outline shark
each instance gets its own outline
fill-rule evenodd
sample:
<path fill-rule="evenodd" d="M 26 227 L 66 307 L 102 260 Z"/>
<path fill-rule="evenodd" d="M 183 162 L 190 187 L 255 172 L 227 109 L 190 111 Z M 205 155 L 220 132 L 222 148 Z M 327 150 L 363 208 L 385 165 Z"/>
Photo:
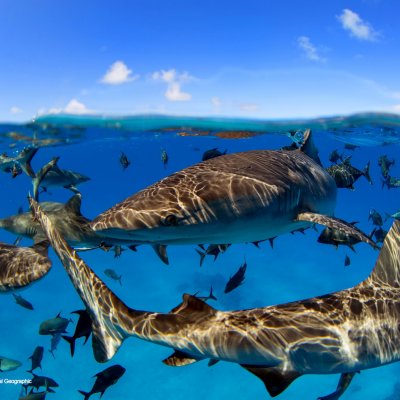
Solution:
<path fill-rule="evenodd" d="M 11 173 L 13 178 L 21 174 L 23 170 L 28 176 L 32 177 L 36 176 L 35 175 L 30 164 L 32 159 L 39 149 L 38 147 L 32 146 L 28 146 L 23 149 L 19 154 L 13 157 L 8 156 L 4 153 L 0 155 L 0 170 L 5 171 L 3 172 Z"/>
<path fill-rule="evenodd" d="M 370 238 L 352 225 L 333 217 L 336 202 L 337 188 L 334 180 L 322 166 L 312 139 L 311 130 L 306 130 L 302 146 L 295 150 L 258 150 L 222 155 L 199 163 L 172 174 L 135 194 L 102 213 L 93 220 L 90 225 L 98 234 L 117 238 L 130 239 L 138 244 L 153 244 L 162 259 L 167 260 L 165 246 L 172 244 L 227 244 L 261 241 L 271 239 L 288 232 L 304 229 L 318 223 L 352 234 L 361 240 L 374 245 Z"/>
<path fill-rule="evenodd" d="M 44 240 L 35 244 L 31 247 L 21 247 L 4 243 L 0 243 L 0 294 L 14 291 L 20 289 L 29 285 L 45 276 L 51 268 L 52 263 L 48 256 L 49 241 Z"/>
<path fill-rule="evenodd" d="M 395 362 L 400 360 L 400 339 L 398 332 L 400 317 L 400 222 L 394 222 L 384 242 L 372 272 L 366 279 L 354 287 L 325 295 L 284 304 L 244 310 L 224 311 L 217 310 L 195 296 L 184 294 L 183 301 L 169 312 L 158 312 L 138 310 L 130 307 L 117 297 L 67 243 L 38 204 L 31 198 L 31 207 L 91 317 L 93 337 L 92 344 L 95 359 L 99 362 L 105 362 L 111 359 L 128 337 L 134 337 L 173 349 L 173 354 L 162 362 L 171 366 L 182 366 L 209 359 L 211 365 L 219 361 L 235 363 L 260 379 L 271 396 L 278 396 L 296 379 L 305 374 L 340 374 L 339 384 L 335 392 L 325 398 L 331 400 L 339 398 L 356 372 Z"/>

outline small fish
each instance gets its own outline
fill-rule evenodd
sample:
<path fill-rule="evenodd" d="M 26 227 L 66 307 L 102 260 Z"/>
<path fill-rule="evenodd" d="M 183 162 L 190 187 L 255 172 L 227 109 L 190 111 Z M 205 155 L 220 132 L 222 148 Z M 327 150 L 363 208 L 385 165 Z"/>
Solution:
<path fill-rule="evenodd" d="M 123 152 L 121 152 L 121 155 L 119 160 L 121 165 L 124 170 L 129 167 L 129 166 L 131 163 L 128 159 L 125 153 Z"/>
<path fill-rule="evenodd" d="M 240 286 L 243 282 L 245 278 L 245 274 L 247 266 L 247 262 L 244 262 L 239 268 L 237 272 L 232 276 L 230 278 L 225 287 L 224 292 L 224 293 L 228 293 Z"/>
<path fill-rule="evenodd" d="M 358 148 L 360 148 L 360 146 L 348 143 L 345 143 L 344 149 L 345 148 L 347 150 L 351 150 L 353 151 L 357 149 Z"/>
<path fill-rule="evenodd" d="M 196 252 L 200 255 L 200 266 L 202 266 L 205 256 L 209 255 L 213 255 L 214 257 L 214 261 L 215 261 L 220 253 L 223 253 L 229 248 L 230 244 L 210 244 L 206 249 L 201 245 L 198 246 L 204 251 L 197 250 L 196 248 Z"/>
<path fill-rule="evenodd" d="M 44 351 L 44 347 L 42 346 L 37 346 L 34 351 L 32 355 L 27 359 L 31 359 L 31 365 L 32 363 L 31 369 L 27 372 L 31 372 L 35 369 L 38 368 L 42 369 L 41 364 L 41 362 L 43 358 Z"/>
<path fill-rule="evenodd" d="M 33 157 L 37 152 L 39 148 L 31 146 L 27 146 L 17 156 L 11 157 L 4 153 L 0 155 L 0 170 L 1 170 L 7 173 L 11 173 L 13 179 L 24 171 L 28 176 L 33 177 L 35 176 L 30 164 Z"/>
<path fill-rule="evenodd" d="M 122 246 L 120 245 L 114 245 L 113 249 L 114 251 L 114 258 L 119 258 L 121 256 L 122 252 L 126 250 L 127 249 L 122 248 Z M 135 249 L 134 251 L 136 251 Z"/>
<path fill-rule="evenodd" d="M 124 373 L 125 373 L 126 369 L 119 365 L 114 365 L 109 367 L 95 375 L 96 380 L 90 392 L 86 392 L 79 390 L 79 392 L 84 396 L 84 400 L 88 400 L 92 394 L 101 393 L 100 397 L 103 395 L 107 388 L 117 383 Z"/>
<path fill-rule="evenodd" d="M 45 391 L 37 392 L 33 392 L 33 387 L 30 392 L 26 395 L 18 398 L 20 399 L 18 400 L 45 400 L 46 396 L 48 392 L 54 392 L 50 389 Z"/>
<path fill-rule="evenodd" d="M 339 154 L 338 150 L 336 149 L 332 151 L 329 156 L 329 161 L 333 163 L 337 163 L 339 160 L 342 161 L 343 161 L 343 154 Z"/>
<path fill-rule="evenodd" d="M 22 307 L 27 309 L 29 310 L 33 310 L 34 308 L 32 304 L 21 296 L 14 293 L 12 293 L 15 299 L 16 303 Z"/>
<path fill-rule="evenodd" d="M 111 269 L 107 269 L 105 270 L 104 271 L 105 275 L 114 280 L 119 282 L 122 287 L 122 280 L 121 282 L 122 275 L 118 275 L 115 270 Z"/>
<path fill-rule="evenodd" d="M 391 215 L 389 215 L 390 217 L 396 219 L 396 220 L 400 220 L 400 211 L 397 212 Z"/>
<path fill-rule="evenodd" d="M 14 370 L 18 368 L 22 365 L 22 363 L 16 360 L 11 359 L 3 356 L 0 356 L 0 372 L 5 372 Z"/>
<path fill-rule="evenodd" d="M 400 186 L 400 178 L 398 178 L 392 177 L 388 175 L 382 182 L 382 188 L 386 185 L 388 189 L 399 188 Z"/>
<path fill-rule="evenodd" d="M 212 286 L 211 285 L 209 295 L 207 296 L 197 296 L 197 294 L 198 292 L 193 295 L 195 297 L 198 299 L 202 300 L 202 301 L 206 302 L 211 299 L 217 301 L 217 299 L 214 295 Z"/>
<path fill-rule="evenodd" d="M 216 148 L 212 148 L 214 149 L 210 149 L 204 152 L 202 157 L 202 161 L 206 161 L 206 160 L 224 155 L 228 152 L 227 151 L 226 148 L 224 152 L 222 152 Z"/>
<path fill-rule="evenodd" d="M 62 335 L 60 334 L 62 333 L 59 333 L 52 335 L 51 340 L 51 346 L 49 351 L 52 355 L 54 359 L 55 358 L 55 354 L 54 353 L 57 349 L 57 347 L 60 341 Z"/>
<path fill-rule="evenodd" d="M 89 313 L 85 310 L 78 310 L 71 313 L 75 314 L 79 314 L 79 318 L 73 336 L 62 336 L 70 345 L 71 356 L 74 357 L 76 339 L 83 337 L 85 337 L 84 345 L 87 341 L 92 332 L 92 322 Z"/>
<path fill-rule="evenodd" d="M 359 239 L 342 231 L 326 227 L 321 233 L 317 240 L 319 243 L 328 244 L 333 244 L 337 249 L 339 245 L 344 245 L 348 246 L 351 250 L 355 251 L 354 246 L 355 244 L 360 243 Z M 353 222 L 352 225 L 356 224 L 356 222 Z"/>
<path fill-rule="evenodd" d="M 165 168 L 168 163 L 169 157 L 166 151 L 166 150 L 163 149 L 161 153 L 161 160 Z"/>
<path fill-rule="evenodd" d="M 349 256 L 347 254 L 345 257 L 344 265 L 345 267 L 350 265 L 351 261 Z"/>
<path fill-rule="evenodd" d="M 381 168 L 381 173 L 383 178 L 387 178 L 389 174 L 390 167 L 395 164 L 395 160 L 394 159 L 390 160 L 387 156 L 388 155 L 381 155 L 378 160 L 378 164 Z"/>
<path fill-rule="evenodd" d="M 347 157 L 342 163 L 333 165 L 325 169 L 334 179 L 338 188 L 346 188 L 354 190 L 354 183 L 358 180 L 360 176 L 364 176 L 370 184 L 372 184 L 372 180 L 369 173 L 370 167 L 370 162 L 368 162 L 364 169 L 361 171 L 351 165 L 350 161 L 351 157 Z"/>
<path fill-rule="evenodd" d="M 382 226 L 383 224 L 383 220 L 381 214 L 378 213 L 375 209 L 371 209 L 369 213 L 369 215 L 368 220 L 372 220 L 372 223 L 377 226 Z"/>
<path fill-rule="evenodd" d="M 32 372 L 33 378 L 32 376 L 31 382 L 30 384 L 22 385 L 27 389 L 30 387 L 35 388 L 37 391 L 40 387 L 44 387 L 46 388 L 48 392 L 54 392 L 53 390 L 48 388 L 57 387 L 59 387 L 59 384 L 53 379 L 49 377 L 36 375 Z"/>
<path fill-rule="evenodd" d="M 383 243 L 384 240 L 388 232 L 380 227 L 374 229 L 371 234 L 370 237 L 375 237 L 375 241 L 378 243 Z"/>
<path fill-rule="evenodd" d="M 66 333 L 66 329 L 68 325 L 72 321 L 65 318 L 61 317 L 60 312 L 56 317 L 42 322 L 39 328 L 39 334 L 42 335 L 54 335 L 60 333 Z"/>

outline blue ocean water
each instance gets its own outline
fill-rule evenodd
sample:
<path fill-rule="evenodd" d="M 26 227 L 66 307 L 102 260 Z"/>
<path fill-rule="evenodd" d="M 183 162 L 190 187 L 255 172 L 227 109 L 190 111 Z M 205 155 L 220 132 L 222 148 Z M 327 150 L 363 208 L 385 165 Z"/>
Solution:
<path fill-rule="evenodd" d="M 383 188 L 378 158 L 384 154 L 398 162 L 391 169 L 391 176 L 400 177 L 399 145 L 400 141 L 400 118 L 392 115 L 366 114 L 305 121 L 277 121 L 206 119 L 151 116 L 119 118 L 48 116 L 28 124 L 0 124 L 0 152 L 12 155 L 33 142 L 41 147 L 31 164 L 36 171 L 54 156 L 59 156 L 59 168 L 74 170 L 92 178 L 81 185 L 82 201 L 82 214 L 91 219 L 118 202 L 165 176 L 200 161 L 204 151 L 216 147 L 229 153 L 257 149 L 275 149 L 291 144 L 287 131 L 312 127 L 322 163 L 329 167 L 329 153 L 335 149 L 352 156 L 351 163 L 361 170 L 370 160 L 373 186 L 362 177 L 355 183 L 355 190 L 339 189 L 335 215 L 348 221 L 359 221 L 358 227 L 368 233 L 374 228 L 367 218 L 372 207 L 383 215 L 400 211 L 400 189 Z M 356 245 L 356 253 L 346 247 L 336 248 L 317 243 L 318 233 L 309 229 L 305 234 L 288 234 L 277 238 L 272 250 L 267 242 L 261 244 L 259 250 L 251 244 L 233 245 L 214 262 L 212 257 L 207 257 L 201 268 L 195 246 L 170 246 L 168 250 L 170 266 L 165 266 L 149 246 L 139 246 L 137 252 L 124 251 L 120 258 L 114 258 L 114 253 L 97 250 L 81 253 L 82 257 L 125 303 L 137 309 L 167 312 L 181 302 L 183 292 L 207 296 L 211 284 L 218 300 L 209 303 L 215 308 L 225 310 L 250 308 L 282 303 L 337 291 L 353 286 L 368 276 L 379 254 L 364 243 Z M 19 293 L 35 306 L 34 312 L 18 306 L 11 295 L 2 295 L 0 327 L 1 331 L 0 354 L 20 361 L 24 364 L 15 371 L 1 373 L 0 378 L 17 379 L 29 378 L 30 356 L 37 345 L 44 346 L 45 350 L 42 366 L 36 373 L 54 378 L 60 385 L 55 394 L 47 394 L 50 399 L 83 399 L 78 390 L 90 391 L 94 382 L 94 375 L 110 365 L 120 364 L 127 369 L 120 381 L 105 392 L 103 399 L 237 399 L 269 398 L 261 381 L 235 364 L 221 362 L 210 368 L 205 361 L 179 368 L 167 367 L 161 361 L 172 353 L 170 349 L 131 338 L 126 341 L 113 359 L 104 365 L 94 361 L 90 341 L 82 347 L 82 339 L 78 339 L 74 358 L 70 356 L 68 343 L 61 340 L 54 357 L 49 353 L 50 337 L 38 335 L 39 323 L 60 313 L 69 319 L 71 311 L 82 309 L 83 305 L 54 252 L 50 250 L 53 267 L 47 276 Z M 358 373 L 342 399 L 398 399 L 400 364 L 393 364 Z M 27 210 L 27 193 L 32 190 L 30 179 L 24 173 L 12 180 L 9 174 L 0 172 L 1 201 L 0 218 L 15 214 L 20 206 Z M 299 378 L 278 399 L 314 399 L 335 390 L 339 375 L 312 375 Z M 226 282 L 246 258 L 248 266 L 244 284 L 229 294 L 222 293 Z M 74 193 L 62 188 L 52 188 L 40 197 L 41 201 L 66 202 Z M 21 389 L 19 385 L 0 384 L 0 399 L 17 399 Z M 122 286 L 103 274 L 108 267 L 122 275 Z M 16 236 L 0 229 L 0 241 L 12 243 Z M 124 171 L 119 161 L 122 150 L 132 164 Z M 161 161 L 161 150 L 167 151 L 170 160 L 165 168 Z M 346 142 L 361 146 L 353 151 L 343 149 Z M 349 267 L 343 267 L 346 254 L 352 259 Z M 383 228 L 389 229 L 392 220 L 388 218 Z M 31 245 L 29 239 L 23 239 L 21 245 Z M 67 331 L 72 334 L 76 326 L 70 325 Z"/>

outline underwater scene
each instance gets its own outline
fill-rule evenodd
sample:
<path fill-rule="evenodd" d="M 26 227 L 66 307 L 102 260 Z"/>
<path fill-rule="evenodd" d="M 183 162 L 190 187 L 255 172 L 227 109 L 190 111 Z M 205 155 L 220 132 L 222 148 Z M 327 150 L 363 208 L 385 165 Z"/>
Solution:
<path fill-rule="evenodd" d="M 301 120 L 260 120 L 155 116 L 117 117 L 47 115 L 25 124 L 0 124 L 0 242 L 1 290 L 0 399 L 98 399 L 112 400 L 129 399 L 266 399 L 276 395 L 278 399 L 370 399 L 391 400 L 400 399 L 400 350 L 396 349 L 399 320 L 388 318 L 387 326 L 379 321 L 379 315 L 391 309 L 383 304 L 398 288 L 376 286 L 372 293 L 359 288 L 359 294 L 372 297 L 361 305 L 351 291 L 281 308 L 265 308 L 342 291 L 360 284 L 371 275 L 387 234 L 391 245 L 396 239 L 396 220 L 400 220 L 400 116 L 380 113 Z M 398 263 L 399 247 L 380 256 L 383 268 Z M 183 171 L 142 193 L 145 188 L 179 171 Z M 364 311 L 373 299 L 382 302 L 370 312 Z M 356 355 L 354 341 L 366 351 Z M 263 322 L 268 332 L 258 332 Z M 254 309 L 240 313 L 218 313 Z M 78 259 L 68 245 L 77 249 Z M 350 336 L 356 330 L 360 337 Z"/>

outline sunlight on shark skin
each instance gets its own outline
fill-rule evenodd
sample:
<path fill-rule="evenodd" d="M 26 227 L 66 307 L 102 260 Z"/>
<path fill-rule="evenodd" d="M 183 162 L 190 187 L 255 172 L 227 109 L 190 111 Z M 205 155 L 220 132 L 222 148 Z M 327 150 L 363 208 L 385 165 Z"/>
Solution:
<path fill-rule="evenodd" d="M 304 374 L 327 374 L 340 373 L 345 380 L 357 371 L 379 366 L 400 360 L 400 337 L 398 333 L 400 318 L 400 222 L 395 221 L 387 237 L 373 271 L 368 278 L 353 288 L 322 296 L 275 306 L 235 311 L 218 311 L 195 297 L 185 294 L 182 303 L 168 313 L 160 313 L 134 310 L 123 303 L 104 283 L 64 240 L 37 203 L 31 198 L 31 207 L 87 309 L 92 319 L 94 356 L 97 361 L 105 362 L 112 358 L 124 340 L 131 336 L 172 348 L 176 351 L 163 362 L 172 366 L 187 365 L 203 359 L 232 362 L 238 364 L 261 379 L 272 397 L 283 392 L 295 379 Z M 348 386 L 344 385 L 335 392 L 337 399 Z"/>
<path fill-rule="evenodd" d="M 142 190 L 101 214 L 92 221 L 90 225 L 96 233 L 110 237 L 129 239 L 138 244 L 168 245 L 173 244 L 216 244 L 257 242 L 275 237 L 285 233 L 309 227 L 314 223 L 321 223 L 356 235 L 363 241 L 375 246 L 371 239 L 353 226 L 333 217 L 336 201 L 337 188 L 334 180 L 321 165 L 316 149 L 312 142 L 311 131 L 307 129 L 302 147 L 293 151 L 284 150 L 274 151 L 268 150 L 250 151 L 225 155 L 207 160 L 177 172 Z"/>

